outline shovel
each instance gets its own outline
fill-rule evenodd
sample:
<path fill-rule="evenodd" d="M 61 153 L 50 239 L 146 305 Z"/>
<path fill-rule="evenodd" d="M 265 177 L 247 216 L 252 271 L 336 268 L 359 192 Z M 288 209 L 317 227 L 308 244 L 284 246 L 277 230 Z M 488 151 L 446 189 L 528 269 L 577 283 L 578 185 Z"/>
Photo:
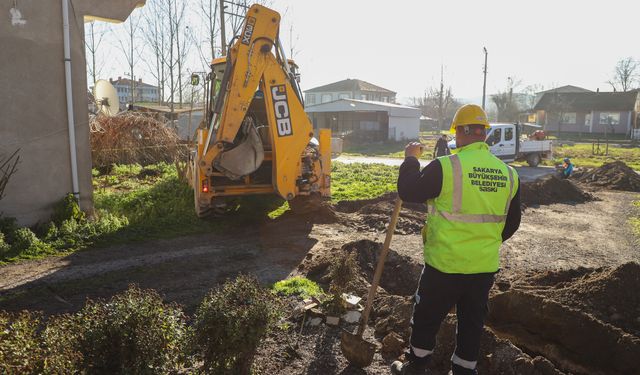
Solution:
<path fill-rule="evenodd" d="M 368 293 L 366 306 L 360 324 L 356 333 L 354 334 L 343 329 L 341 336 L 341 350 L 343 354 L 350 363 L 360 368 L 364 368 L 368 366 L 372 363 L 374 354 L 376 349 L 376 345 L 363 339 L 363 334 L 367 324 L 372 306 L 383 270 L 390 246 L 391 241 L 399 216 L 402 204 L 402 200 L 398 197 L 395 202 L 394 210 L 389 224 L 387 230 L 384 244 L 376 267 L 372 283 Z"/>

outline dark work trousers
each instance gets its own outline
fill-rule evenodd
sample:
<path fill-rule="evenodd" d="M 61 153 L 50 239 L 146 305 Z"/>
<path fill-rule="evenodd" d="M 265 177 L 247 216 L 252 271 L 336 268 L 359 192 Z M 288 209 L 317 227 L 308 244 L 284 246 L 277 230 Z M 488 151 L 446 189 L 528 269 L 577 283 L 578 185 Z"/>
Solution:
<path fill-rule="evenodd" d="M 443 273 L 428 265 L 424 266 L 416 295 L 412 323 L 411 345 L 416 348 L 432 351 L 435 347 L 437 333 L 441 323 L 453 306 L 456 306 L 457 322 L 456 348 L 455 353 L 461 359 L 472 362 L 478 359 L 480 337 L 483 331 L 484 320 L 488 311 L 487 303 L 489 291 L 494 281 L 494 273 L 470 274 L 449 274 Z"/>

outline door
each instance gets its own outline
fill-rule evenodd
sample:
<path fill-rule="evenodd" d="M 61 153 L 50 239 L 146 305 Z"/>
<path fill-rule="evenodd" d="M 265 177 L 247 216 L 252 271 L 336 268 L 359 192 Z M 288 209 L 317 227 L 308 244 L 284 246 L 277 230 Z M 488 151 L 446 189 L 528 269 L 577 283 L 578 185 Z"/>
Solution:
<path fill-rule="evenodd" d="M 516 148 L 515 125 L 507 125 L 505 126 L 493 127 L 487 137 L 486 142 L 489 146 L 492 154 L 505 161 L 514 161 L 515 159 Z"/>

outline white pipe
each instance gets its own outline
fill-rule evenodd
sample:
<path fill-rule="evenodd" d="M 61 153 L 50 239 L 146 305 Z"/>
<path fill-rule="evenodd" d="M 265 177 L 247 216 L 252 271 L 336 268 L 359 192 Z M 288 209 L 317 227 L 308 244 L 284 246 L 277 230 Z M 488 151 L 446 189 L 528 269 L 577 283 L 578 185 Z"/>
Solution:
<path fill-rule="evenodd" d="M 69 19 L 69 7 L 68 0 L 62 0 L 63 31 L 65 75 L 66 101 L 70 152 L 71 161 L 73 194 L 78 202 L 78 205 L 80 202 L 80 195 L 78 177 L 76 146 L 75 127 L 73 101 L 72 84 L 71 65 Z"/>

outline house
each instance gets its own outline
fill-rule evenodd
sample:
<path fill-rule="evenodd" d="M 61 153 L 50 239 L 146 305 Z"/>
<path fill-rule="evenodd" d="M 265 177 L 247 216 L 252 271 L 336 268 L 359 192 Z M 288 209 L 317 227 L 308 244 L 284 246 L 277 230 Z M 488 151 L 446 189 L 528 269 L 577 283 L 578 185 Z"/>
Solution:
<path fill-rule="evenodd" d="M 359 79 L 347 79 L 340 81 L 313 88 L 305 91 L 305 103 L 310 106 L 335 101 L 341 99 L 351 99 L 395 103 L 396 99 L 396 92 L 392 91 Z"/>
<path fill-rule="evenodd" d="M 145 83 L 140 79 L 132 81 L 126 78 L 118 77 L 118 80 L 109 79 L 110 82 L 116 89 L 121 108 L 125 108 L 126 104 L 131 102 L 131 90 L 133 85 L 134 98 L 132 102 L 141 102 L 156 103 L 160 101 L 159 87 Z"/>
<path fill-rule="evenodd" d="M 552 90 L 543 93 L 534 108 L 537 116 L 537 123 L 544 126 L 545 130 L 575 133 L 606 133 L 625 134 L 630 135 L 635 128 L 640 124 L 638 117 L 640 110 L 640 90 L 635 90 L 624 92 L 603 92 L 581 91 L 565 92 Z"/>
<path fill-rule="evenodd" d="M 384 102 L 344 98 L 329 102 L 306 107 L 305 110 L 312 122 L 314 129 L 323 128 L 330 128 L 334 137 L 348 138 L 357 141 L 377 142 L 390 140 L 395 141 L 419 139 L 421 110 L 417 108 Z"/>
<path fill-rule="evenodd" d="M 6 186 L 5 195 L 0 202 L 0 213 L 7 217 L 15 217 L 20 225 L 29 225 L 49 221 L 54 205 L 70 193 L 75 193 L 83 210 L 92 212 L 92 181 L 88 118 L 87 78 L 84 45 L 84 22 L 94 19 L 116 22 L 124 21 L 136 6 L 144 6 L 144 0 L 70 0 L 66 3 L 59 1 L 30 1 L 0 1 L 0 14 L 8 16 L 0 24 L 0 44 L 2 48 L 0 55 L 0 80 L 3 90 L 2 100 L 5 105 L 0 121 L 0 157 L 7 156 L 19 148 L 20 161 L 18 169 Z M 65 61 L 63 15 L 63 4 L 68 5 L 70 58 Z M 67 92 L 72 93 L 71 112 L 67 111 Z M 68 81 L 65 76 L 65 65 L 71 67 Z"/>
<path fill-rule="evenodd" d="M 137 103 L 133 106 L 135 111 L 151 114 L 160 121 L 165 122 L 174 129 L 181 140 L 189 141 L 194 139 L 196 130 L 202 121 L 204 114 L 204 107 L 202 104 L 191 107 L 191 105 L 185 105 L 181 107 L 177 105 L 172 110 L 169 106 L 165 105 L 142 103 Z"/>

